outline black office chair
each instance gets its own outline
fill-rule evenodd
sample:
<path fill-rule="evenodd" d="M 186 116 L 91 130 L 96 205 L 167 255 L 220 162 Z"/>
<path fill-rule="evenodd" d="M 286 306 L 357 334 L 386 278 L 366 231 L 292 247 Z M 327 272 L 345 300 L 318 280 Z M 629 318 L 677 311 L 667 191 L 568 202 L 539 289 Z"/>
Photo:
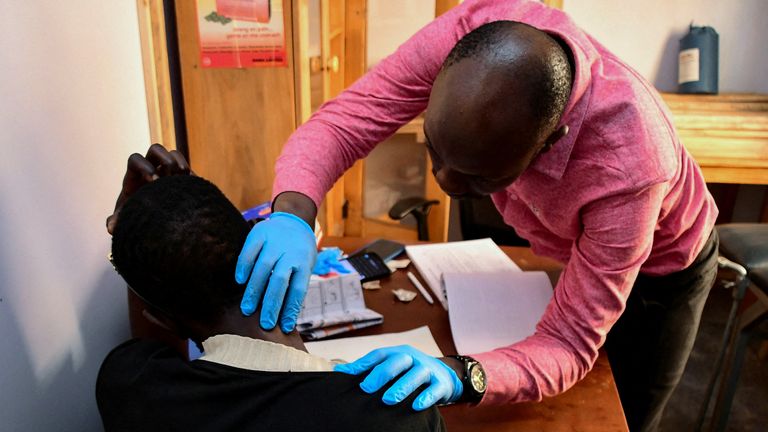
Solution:
<path fill-rule="evenodd" d="M 736 276 L 734 280 L 725 286 L 733 288 L 731 309 L 724 331 L 721 347 L 705 395 L 705 400 L 700 410 L 696 431 L 702 431 L 707 414 L 714 397 L 715 403 L 710 424 L 710 430 L 725 431 L 748 343 L 752 337 L 760 333 L 760 325 L 768 320 L 768 224 L 725 224 L 717 227 L 720 240 L 720 255 L 718 259 L 719 268 L 731 270 Z M 749 308 L 739 313 L 748 287 L 754 291 L 759 300 Z M 718 388 L 717 395 L 714 388 Z"/>
<path fill-rule="evenodd" d="M 415 218 L 417 225 L 418 241 L 429 241 L 428 228 L 428 223 L 427 218 L 432 206 L 440 202 L 436 200 L 430 200 L 420 197 L 409 197 L 397 201 L 390 209 L 388 214 L 391 219 L 398 220 L 402 220 L 410 215 Z"/>

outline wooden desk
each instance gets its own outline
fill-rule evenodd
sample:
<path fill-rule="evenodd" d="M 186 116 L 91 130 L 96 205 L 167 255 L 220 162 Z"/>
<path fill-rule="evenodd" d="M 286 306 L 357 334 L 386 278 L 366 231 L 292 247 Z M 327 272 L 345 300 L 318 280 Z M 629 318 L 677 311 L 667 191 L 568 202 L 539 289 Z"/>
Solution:
<path fill-rule="evenodd" d="M 535 431 L 628 431 L 610 367 L 605 354 L 601 352 L 593 369 L 585 378 L 563 394 L 545 400 L 539 403 L 524 403 L 498 407 L 479 407 L 457 406 L 444 407 L 440 409 L 451 432 L 470 431 L 474 432 Z M 408 280 L 403 271 L 399 271 L 382 281 L 382 290 L 365 291 L 365 300 L 368 307 L 384 315 L 385 319 L 382 325 L 344 334 L 339 337 L 368 335 L 403 331 L 427 324 L 442 352 L 447 355 L 456 353 L 450 330 L 447 312 L 439 304 L 429 305 L 421 295 L 407 305 L 396 300 L 390 290 L 399 287 L 415 290 Z M 555 281 L 562 266 L 554 261 L 533 255 L 529 248 L 502 247 L 504 251 L 524 270 L 545 270 Z M 322 244 L 337 246 L 346 251 L 356 250 L 368 241 L 360 238 L 326 238 Z"/>

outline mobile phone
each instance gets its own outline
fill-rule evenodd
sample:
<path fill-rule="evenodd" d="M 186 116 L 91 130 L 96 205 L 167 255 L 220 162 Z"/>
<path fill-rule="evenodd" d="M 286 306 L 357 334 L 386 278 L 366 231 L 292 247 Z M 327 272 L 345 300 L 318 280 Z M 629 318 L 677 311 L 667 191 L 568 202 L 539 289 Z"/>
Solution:
<path fill-rule="evenodd" d="M 380 256 L 372 252 L 362 252 L 350 256 L 345 260 L 360 274 L 361 282 L 365 282 L 382 278 L 390 275 L 391 271 L 384 262 Z"/>
<path fill-rule="evenodd" d="M 385 262 L 389 261 L 404 252 L 405 246 L 402 244 L 394 241 L 383 239 L 378 239 L 364 246 L 360 249 L 352 253 L 351 255 L 356 255 L 364 252 L 375 253 Z"/>

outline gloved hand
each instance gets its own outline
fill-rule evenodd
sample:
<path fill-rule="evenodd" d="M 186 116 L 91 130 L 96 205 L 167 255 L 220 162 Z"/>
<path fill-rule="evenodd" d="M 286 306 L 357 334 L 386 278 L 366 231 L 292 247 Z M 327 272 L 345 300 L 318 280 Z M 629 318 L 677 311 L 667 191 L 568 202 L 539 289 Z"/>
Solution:
<path fill-rule="evenodd" d="M 350 270 L 340 263 L 342 252 L 339 248 L 335 247 L 331 248 L 327 248 L 318 253 L 316 262 L 312 270 L 312 274 L 320 275 L 321 276 L 326 275 L 332 271 L 344 274 L 350 273 Z"/>
<path fill-rule="evenodd" d="M 241 304 L 241 310 L 244 315 L 252 315 L 263 298 L 260 325 L 268 331 L 274 328 L 281 310 L 280 327 L 285 334 L 292 331 L 295 327 L 308 286 L 310 276 L 317 254 L 314 232 L 301 218 L 289 213 L 275 212 L 270 218 L 255 225 L 249 234 L 238 259 L 235 278 L 238 283 L 248 282 Z"/>
<path fill-rule="evenodd" d="M 354 362 L 346 364 L 339 364 L 334 367 L 335 371 L 354 375 L 358 375 L 369 370 L 373 369 L 359 386 L 367 393 L 374 393 L 405 371 L 408 371 L 385 392 L 382 399 L 385 404 L 392 405 L 399 403 L 425 383 L 429 384 L 414 401 L 412 405 L 414 410 L 421 411 L 437 403 L 447 403 L 457 400 L 463 392 L 463 386 L 454 370 L 438 359 L 423 353 L 408 345 L 376 349 Z"/>

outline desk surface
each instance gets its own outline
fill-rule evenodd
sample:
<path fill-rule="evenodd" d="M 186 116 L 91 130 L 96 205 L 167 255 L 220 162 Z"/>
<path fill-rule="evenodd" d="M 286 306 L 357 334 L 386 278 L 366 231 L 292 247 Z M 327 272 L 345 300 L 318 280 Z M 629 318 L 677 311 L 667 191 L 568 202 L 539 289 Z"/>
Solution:
<path fill-rule="evenodd" d="M 537 403 L 524 403 L 498 407 L 478 407 L 458 406 L 442 407 L 441 411 L 451 432 L 470 431 L 475 432 L 492 431 L 496 432 L 511 431 L 626 431 L 627 427 L 609 364 L 605 354 L 601 352 L 592 371 L 581 381 L 564 393 Z M 383 324 L 341 335 L 343 337 L 406 331 L 427 323 L 441 351 L 447 355 L 456 353 L 447 313 L 439 304 L 429 305 L 420 294 L 410 303 L 403 303 L 396 300 L 390 290 L 401 287 L 414 290 L 403 271 L 399 271 L 382 281 L 382 290 L 365 291 L 366 306 L 386 316 Z M 552 279 L 556 281 L 561 265 L 551 260 L 533 255 L 529 248 L 502 247 L 504 251 L 524 270 L 546 270 Z M 326 238 L 322 244 L 337 246 L 346 251 L 353 251 L 365 244 L 366 240 L 358 238 Z"/>

